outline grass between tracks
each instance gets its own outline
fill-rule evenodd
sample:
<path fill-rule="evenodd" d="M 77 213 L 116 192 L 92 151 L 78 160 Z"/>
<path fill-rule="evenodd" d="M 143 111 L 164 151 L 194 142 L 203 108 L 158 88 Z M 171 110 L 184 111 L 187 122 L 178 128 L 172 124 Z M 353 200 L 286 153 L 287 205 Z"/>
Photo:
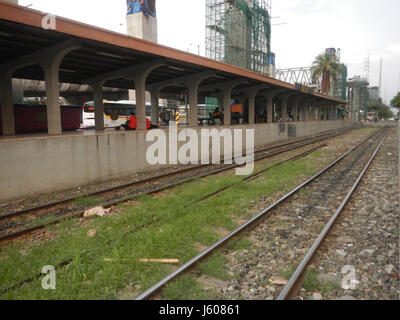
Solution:
<path fill-rule="evenodd" d="M 0 299 L 130 299 L 168 274 L 177 266 L 139 262 L 140 258 L 165 259 L 180 259 L 182 264 L 197 254 L 196 245 L 207 246 L 221 238 L 220 230 L 230 231 L 238 227 L 237 218 L 250 218 L 252 208 L 260 199 L 272 196 L 277 191 L 289 190 L 297 184 L 300 176 L 310 176 L 316 172 L 325 151 L 320 150 L 304 158 L 272 169 L 255 181 L 239 184 L 216 196 L 192 206 L 186 206 L 191 202 L 219 189 L 243 179 L 231 173 L 212 176 L 194 181 L 167 191 L 161 196 L 142 196 L 136 199 L 134 206 L 126 204 L 119 206 L 119 213 L 108 217 L 91 219 L 77 227 L 76 220 L 65 221 L 48 229 L 56 237 L 49 241 L 37 243 L 18 243 L 3 248 L 0 254 L 0 289 L 12 285 L 41 272 L 44 265 L 56 266 L 61 262 L 72 258 L 72 263 L 56 271 L 56 290 L 43 290 L 42 285 L 42 277 L 19 288 L 0 295 Z M 184 276 L 171 283 L 164 292 L 165 298 L 213 298 L 212 293 L 206 292 L 191 276 Z M 198 272 L 224 280 L 228 277 L 224 268 L 226 264 L 223 257 L 217 254 L 212 256 L 198 267 Z M 247 247 L 246 240 L 230 244 L 231 248 L 237 250 Z M 94 228 L 98 234 L 93 238 L 88 238 L 87 231 Z M 273 164 L 255 166 L 257 171 Z"/>

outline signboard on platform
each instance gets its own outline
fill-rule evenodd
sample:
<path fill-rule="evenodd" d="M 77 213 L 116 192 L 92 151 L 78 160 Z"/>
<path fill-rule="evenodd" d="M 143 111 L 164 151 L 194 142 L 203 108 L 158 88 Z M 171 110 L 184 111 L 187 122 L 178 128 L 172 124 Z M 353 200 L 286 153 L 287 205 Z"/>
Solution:
<path fill-rule="evenodd" d="M 232 105 L 231 110 L 231 112 L 235 113 L 239 113 L 243 112 L 243 108 L 241 104 L 235 104 L 237 105 Z"/>
<path fill-rule="evenodd" d="M 205 97 L 205 101 L 206 107 L 207 109 L 211 109 L 213 110 L 217 108 L 218 106 L 218 99 L 213 97 Z"/>

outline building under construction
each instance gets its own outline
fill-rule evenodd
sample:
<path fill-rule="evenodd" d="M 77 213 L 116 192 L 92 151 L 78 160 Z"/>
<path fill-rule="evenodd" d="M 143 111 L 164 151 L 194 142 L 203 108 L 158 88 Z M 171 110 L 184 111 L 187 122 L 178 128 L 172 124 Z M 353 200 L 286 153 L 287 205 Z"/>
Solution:
<path fill-rule="evenodd" d="M 206 56 L 212 59 L 230 64 L 260 73 L 266 75 L 270 75 L 270 66 L 274 64 L 274 56 L 271 52 L 271 19 L 270 15 L 271 9 L 271 0 L 206 0 Z"/>
<path fill-rule="evenodd" d="M 356 76 L 348 81 L 347 85 L 348 89 L 348 100 L 350 105 L 351 111 L 351 116 L 354 121 L 359 121 L 361 116 L 366 116 L 367 106 L 369 97 L 368 86 L 369 84 L 367 78 L 363 78 L 359 76 Z"/>

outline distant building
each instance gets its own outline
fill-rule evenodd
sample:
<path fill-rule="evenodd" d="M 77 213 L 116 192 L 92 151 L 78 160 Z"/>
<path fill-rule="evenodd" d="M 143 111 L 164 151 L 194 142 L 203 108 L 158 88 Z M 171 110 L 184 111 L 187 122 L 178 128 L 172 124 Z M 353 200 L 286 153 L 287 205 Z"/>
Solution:
<path fill-rule="evenodd" d="M 367 99 L 371 102 L 374 102 L 379 100 L 379 87 L 377 86 L 373 87 L 369 87 L 368 89 L 369 99 Z"/>
<path fill-rule="evenodd" d="M 369 84 L 367 79 L 359 76 L 355 76 L 354 78 L 350 79 L 347 83 L 348 94 L 347 95 L 350 106 L 351 117 L 353 121 L 358 122 L 361 117 L 360 111 L 366 116 L 365 112 L 367 107 L 368 101 L 368 86 Z"/>

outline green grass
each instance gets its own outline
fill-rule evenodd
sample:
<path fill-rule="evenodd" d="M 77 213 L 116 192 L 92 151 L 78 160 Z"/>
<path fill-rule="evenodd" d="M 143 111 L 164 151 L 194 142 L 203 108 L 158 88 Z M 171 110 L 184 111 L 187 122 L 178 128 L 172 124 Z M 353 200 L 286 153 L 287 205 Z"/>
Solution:
<path fill-rule="evenodd" d="M 245 250 L 251 248 L 252 244 L 250 240 L 247 238 L 237 238 L 233 240 L 232 240 L 227 244 L 226 248 L 229 250 L 234 251 L 238 251 Z"/>
<path fill-rule="evenodd" d="M 191 207 L 184 207 L 189 203 L 219 189 L 243 179 L 233 174 L 207 177 L 166 191 L 166 197 L 158 198 L 144 195 L 134 200 L 139 204 L 133 207 L 119 205 L 120 214 L 102 218 L 92 218 L 86 227 L 77 227 L 75 220 L 65 221 L 48 229 L 58 235 L 54 240 L 38 244 L 20 243 L 5 247 L 0 256 L 0 288 L 6 287 L 40 272 L 44 265 L 56 265 L 67 259 L 74 259 L 67 267 L 57 270 L 57 290 L 42 290 L 41 285 L 41 278 L 10 292 L 0 295 L 0 299 L 118 299 L 117 292 L 129 286 L 140 285 L 143 290 L 149 287 L 171 272 L 170 266 L 162 264 L 145 264 L 137 261 L 141 258 L 177 258 L 183 263 L 197 255 L 195 244 L 210 245 L 221 237 L 212 230 L 219 229 L 232 230 L 238 226 L 234 221 L 236 217 L 248 217 L 254 202 L 282 190 L 289 190 L 298 184 L 299 172 L 303 175 L 312 175 L 319 164 L 319 153 L 307 157 L 272 169 L 256 180 L 249 183 L 241 183 L 218 195 Z M 214 258 L 205 263 L 203 271 L 218 277 L 224 277 L 219 258 Z M 190 287 L 190 280 L 178 280 L 176 286 Z M 97 229 L 96 238 L 89 238 L 86 233 L 90 229 Z M 236 246 L 246 248 L 250 244 L 245 241 L 239 241 Z M 193 286 L 194 295 L 202 297 L 204 293 Z M 113 259 L 113 262 L 105 262 L 104 258 Z M 257 166 L 257 170 L 267 166 Z M 174 296 L 172 288 L 169 296 Z"/>
<path fill-rule="evenodd" d="M 81 197 L 74 199 L 73 203 L 77 205 L 83 206 L 86 207 L 92 207 L 96 206 L 99 202 L 99 200 L 90 196 L 85 196 L 87 197 Z"/>
<path fill-rule="evenodd" d="M 205 261 L 200 263 L 197 268 L 198 271 L 203 274 L 208 276 L 209 277 L 221 280 L 228 280 L 232 277 L 228 275 L 227 270 L 227 260 L 225 256 L 221 254 L 214 254 L 209 258 Z"/>
<path fill-rule="evenodd" d="M 193 278 L 187 275 L 184 275 L 174 280 L 169 284 L 166 287 L 163 291 L 163 298 L 167 300 L 209 300 L 214 298 L 212 294 L 203 289 L 201 285 L 196 282 Z"/>
<path fill-rule="evenodd" d="M 308 292 L 318 291 L 319 292 L 325 293 L 340 289 L 340 285 L 338 283 L 330 281 L 322 282 L 318 279 L 318 272 L 309 268 L 308 267 L 303 277 L 302 287 Z M 294 272 L 295 272 L 296 268 L 295 266 L 290 266 L 278 272 L 280 276 L 288 280 L 289 280 Z"/>

